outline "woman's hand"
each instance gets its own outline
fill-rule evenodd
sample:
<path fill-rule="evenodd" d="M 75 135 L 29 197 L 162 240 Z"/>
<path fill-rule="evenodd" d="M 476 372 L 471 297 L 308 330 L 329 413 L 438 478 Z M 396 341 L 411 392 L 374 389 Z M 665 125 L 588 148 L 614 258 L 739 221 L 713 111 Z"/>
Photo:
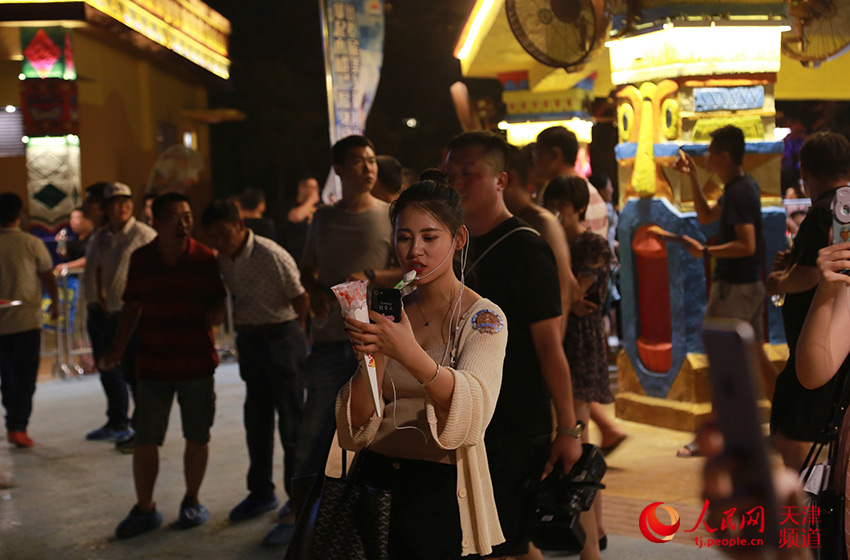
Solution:
<path fill-rule="evenodd" d="M 412 349 L 418 347 L 409 319 L 404 309 L 402 308 L 401 321 L 397 323 L 386 317 L 374 311 L 369 312 L 370 317 L 375 323 L 364 323 L 351 318 L 345 318 L 350 339 L 356 352 L 367 354 L 382 354 L 403 364 L 402 357 Z"/>
<path fill-rule="evenodd" d="M 599 307 L 598 304 L 583 298 L 572 303 L 570 308 L 570 312 L 580 317 L 583 317 L 589 315 Z"/>
<path fill-rule="evenodd" d="M 850 242 L 846 242 L 824 247 L 818 252 L 817 265 L 821 273 L 823 280 L 830 283 L 841 283 L 850 285 L 850 276 L 840 271 L 850 269 Z"/>

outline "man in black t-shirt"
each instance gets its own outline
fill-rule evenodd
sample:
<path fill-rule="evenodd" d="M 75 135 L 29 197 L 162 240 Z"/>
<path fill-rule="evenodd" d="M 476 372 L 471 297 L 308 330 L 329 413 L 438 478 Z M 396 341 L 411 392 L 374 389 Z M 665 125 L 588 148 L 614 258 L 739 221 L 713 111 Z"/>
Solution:
<path fill-rule="evenodd" d="M 826 424 L 837 376 L 820 388 L 808 391 L 797 379 L 795 366 L 797 342 L 818 284 L 819 274 L 816 262 L 819 250 L 830 244 L 830 229 L 833 221 L 830 206 L 836 190 L 850 182 L 850 142 L 842 135 L 829 132 L 818 132 L 807 138 L 800 151 L 800 172 L 806 190 L 813 202 L 807 216 L 800 226 L 791 251 L 778 254 L 766 283 L 768 294 L 786 294 L 782 311 L 789 356 L 786 366 L 777 378 L 771 415 L 771 433 L 786 465 L 795 470 L 800 469 L 811 446 Z"/>
<path fill-rule="evenodd" d="M 716 173 L 725 184 L 724 193 L 715 204 L 708 203 L 697 180 L 696 167 L 692 158 L 685 154 L 676 163 L 676 168 L 688 174 L 691 180 L 695 210 L 700 225 L 720 220 L 718 244 L 709 246 L 684 235 L 688 251 L 696 258 L 716 257 L 717 261 L 705 316 L 739 319 L 751 323 L 759 341 L 763 339 L 762 317 L 764 301 L 764 288 L 760 278 L 760 260 L 763 244 L 760 193 L 757 183 L 743 171 L 742 165 L 745 149 L 745 141 L 742 129 L 729 125 L 711 133 L 712 140 L 708 148 L 707 171 Z"/>
<path fill-rule="evenodd" d="M 707 201 L 697 177 L 696 165 L 692 157 L 683 152 L 675 167 L 689 176 L 698 223 L 705 224 L 720 220 L 718 243 L 714 245 L 705 245 L 688 236 L 683 236 L 688 252 L 697 259 L 715 257 L 717 261 L 704 317 L 736 319 L 750 323 L 759 342 L 764 340 L 763 321 L 765 290 L 760 275 L 763 246 L 760 190 L 754 179 L 744 173 L 742 164 L 746 146 L 743 131 L 735 126 L 729 125 L 712 132 L 706 165 L 708 171 L 717 174 L 724 183 L 724 193 L 716 203 L 712 204 Z M 759 367 L 765 396 L 772 398 L 777 373 L 763 350 L 759 354 Z M 696 443 L 692 442 L 679 450 L 678 455 L 687 457 L 697 454 Z"/>
<path fill-rule="evenodd" d="M 470 287 L 484 297 L 491 299 L 503 309 L 509 326 L 509 333 L 501 388 L 495 411 L 486 433 L 485 440 L 498 513 L 506 542 L 494 549 L 493 556 L 519 556 L 528 553 L 527 516 L 531 487 L 546 468 L 551 469 L 558 460 L 567 471 L 581 455 L 581 437 L 584 425 L 576 421 L 569 368 L 562 348 L 560 290 L 554 257 L 546 242 L 525 223 L 512 216 L 505 206 L 502 193 L 507 183 L 506 164 L 509 156 L 508 145 L 500 136 L 487 132 L 470 132 L 456 137 L 449 145 L 445 171 L 449 182 L 461 195 L 471 237 L 467 280 Z M 551 439 L 552 427 L 550 397 L 555 407 L 558 428 L 556 438 Z M 598 547 L 594 523 L 586 541 Z"/>

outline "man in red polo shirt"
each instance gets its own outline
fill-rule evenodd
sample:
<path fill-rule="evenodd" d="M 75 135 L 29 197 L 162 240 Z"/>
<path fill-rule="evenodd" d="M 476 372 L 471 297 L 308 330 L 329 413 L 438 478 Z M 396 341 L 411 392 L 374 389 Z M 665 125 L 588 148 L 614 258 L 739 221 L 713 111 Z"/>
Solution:
<path fill-rule="evenodd" d="M 105 367 L 119 360 L 132 331 L 138 326 L 137 388 L 134 421 L 136 439 L 133 466 L 137 503 L 116 529 L 118 539 L 133 537 L 161 526 L 163 516 L 156 510 L 153 491 L 159 467 L 158 448 L 163 442 L 175 393 L 180 404 L 182 425 L 186 446 L 184 457 L 186 493 L 181 504 L 177 527 L 186 529 L 198 526 L 209 520 L 209 512 L 197 499 L 207 464 L 209 436 L 215 409 L 213 375 L 218 363 L 211 326 L 223 320 L 225 291 L 216 259 L 211 249 L 191 238 L 193 219 L 188 199 L 179 193 L 167 193 L 156 198 L 151 209 L 158 238 L 134 252 L 131 258 L 121 314 L 113 348 L 104 357 Z"/>

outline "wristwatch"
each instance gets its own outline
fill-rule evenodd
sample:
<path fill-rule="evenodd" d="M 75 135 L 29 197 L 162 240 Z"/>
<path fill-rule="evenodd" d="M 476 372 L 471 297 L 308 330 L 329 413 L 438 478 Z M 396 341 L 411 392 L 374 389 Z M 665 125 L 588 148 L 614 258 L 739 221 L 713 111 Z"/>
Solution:
<path fill-rule="evenodd" d="M 370 282 L 374 282 L 376 277 L 376 275 L 373 269 L 365 269 L 363 272 L 366 277 L 369 281 Z"/>
<path fill-rule="evenodd" d="M 585 424 L 582 420 L 578 420 L 574 428 L 567 428 L 559 426 L 555 429 L 558 435 L 568 435 L 576 438 L 580 438 L 582 434 L 585 429 Z"/>

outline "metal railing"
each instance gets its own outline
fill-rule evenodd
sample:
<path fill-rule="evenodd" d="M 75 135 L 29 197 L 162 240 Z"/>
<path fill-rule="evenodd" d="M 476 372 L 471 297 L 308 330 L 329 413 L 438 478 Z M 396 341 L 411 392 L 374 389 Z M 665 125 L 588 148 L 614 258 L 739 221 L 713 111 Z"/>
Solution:
<path fill-rule="evenodd" d="M 48 348 L 48 336 L 42 336 L 41 357 L 54 357 L 53 376 L 68 379 L 83 375 L 85 371 L 77 359 L 78 356 L 91 354 L 91 347 L 85 327 L 86 321 L 86 304 L 81 280 L 82 268 L 69 269 L 63 265 L 54 272 L 59 290 L 59 299 L 58 303 L 59 317 L 54 321 L 45 316 L 44 332 L 54 334 L 55 342 L 53 349 Z"/>
<path fill-rule="evenodd" d="M 48 358 L 55 358 L 52 375 L 63 379 L 75 378 L 84 374 L 85 370 L 80 364 L 79 356 L 91 355 L 92 350 L 86 327 L 88 306 L 85 297 L 82 279 L 83 268 L 68 268 L 62 265 L 55 272 L 59 289 L 59 317 L 53 322 L 45 312 L 44 332 L 48 336 L 42 336 L 40 356 Z M 233 318 L 232 296 L 228 293 L 226 300 L 226 310 L 225 323 L 214 329 L 216 349 L 223 359 L 236 359 L 237 353 L 235 342 L 235 328 Z"/>

